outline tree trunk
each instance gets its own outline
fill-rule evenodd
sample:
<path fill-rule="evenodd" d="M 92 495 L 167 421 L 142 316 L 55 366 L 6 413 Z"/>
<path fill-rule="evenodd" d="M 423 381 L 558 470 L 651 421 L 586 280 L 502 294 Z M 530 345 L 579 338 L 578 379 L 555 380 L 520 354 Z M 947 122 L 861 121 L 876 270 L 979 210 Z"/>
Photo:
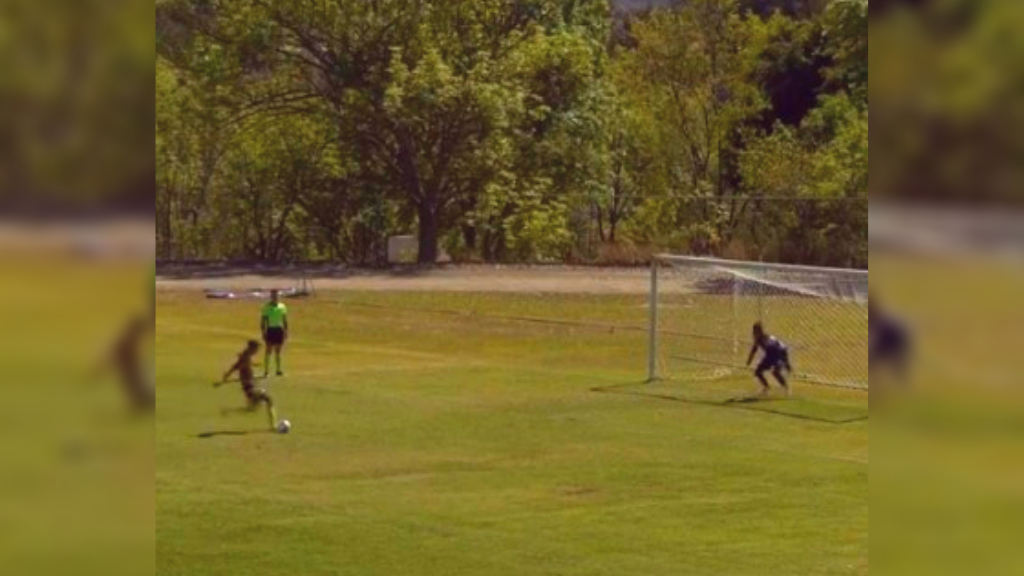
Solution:
<path fill-rule="evenodd" d="M 437 190 L 424 188 L 416 161 L 416 154 L 414 142 L 407 131 L 399 129 L 395 133 L 398 144 L 396 161 L 401 172 L 402 183 L 408 196 L 416 205 L 417 209 L 419 230 L 418 235 L 418 247 L 417 264 L 432 264 L 436 262 L 438 253 L 438 237 L 439 225 L 438 221 L 439 203 L 437 197 Z"/>
<path fill-rule="evenodd" d="M 477 246 L 477 240 L 478 232 L 476 226 L 469 225 L 465 225 L 462 227 L 463 237 L 467 250 L 473 253 L 475 253 Z"/>
<path fill-rule="evenodd" d="M 481 256 L 484 261 L 489 263 L 494 261 L 495 249 L 496 244 L 495 233 L 490 229 L 486 229 L 481 242 Z"/>
<path fill-rule="evenodd" d="M 160 225 L 162 230 L 161 247 L 160 252 L 163 259 L 174 259 L 173 251 L 175 244 L 173 221 L 173 203 L 171 199 L 167 198 L 164 203 L 162 209 L 157 211 L 157 217 L 160 221 Z M 169 194 L 173 193 L 168 190 L 163 194 Z"/>
<path fill-rule="evenodd" d="M 418 208 L 418 223 L 419 227 L 418 238 L 418 253 L 417 262 L 420 264 L 432 264 L 436 262 L 438 254 L 438 225 L 436 209 L 428 203 L 424 202 Z"/>

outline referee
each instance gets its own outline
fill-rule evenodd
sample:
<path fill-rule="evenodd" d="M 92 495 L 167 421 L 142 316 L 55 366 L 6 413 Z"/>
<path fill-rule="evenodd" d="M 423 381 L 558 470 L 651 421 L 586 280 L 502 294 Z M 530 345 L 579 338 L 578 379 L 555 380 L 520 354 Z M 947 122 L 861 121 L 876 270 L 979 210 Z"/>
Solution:
<path fill-rule="evenodd" d="M 283 376 L 281 357 L 282 348 L 287 338 L 288 334 L 287 306 L 279 300 L 279 290 L 271 290 L 271 301 L 264 305 L 261 315 L 261 331 L 265 345 L 264 377 L 269 376 L 270 357 L 272 351 L 274 354 L 278 376 Z"/>

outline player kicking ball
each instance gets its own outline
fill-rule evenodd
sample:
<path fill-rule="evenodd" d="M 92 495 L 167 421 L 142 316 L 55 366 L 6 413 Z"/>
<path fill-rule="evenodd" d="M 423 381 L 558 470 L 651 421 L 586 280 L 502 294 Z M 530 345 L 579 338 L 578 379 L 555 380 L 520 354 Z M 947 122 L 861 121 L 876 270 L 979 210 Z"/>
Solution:
<path fill-rule="evenodd" d="M 272 399 L 265 390 L 255 387 L 253 368 L 253 357 L 259 352 L 260 344 L 254 340 L 250 340 L 245 348 L 240 354 L 237 360 L 225 374 L 222 381 L 215 383 L 213 387 L 219 387 L 228 382 L 230 377 L 237 371 L 248 405 L 244 408 L 235 409 L 232 411 L 254 412 L 262 403 L 266 406 L 270 429 L 275 431 L 276 413 Z"/>
<path fill-rule="evenodd" d="M 763 356 L 754 373 L 762 385 L 761 394 L 768 395 L 770 388 L 769 384 L 764 374 L 770 370 L 775 379 L 783 388 L 787 397 L 790 395 L 790 389 L 783 372 L 793 373 L 789 358 L 788 347 L 775 337 L 766 333 L 761 322 L 753 324 L 753 344 L 746 365 L 750 365 L 759 349 L 763 351 Z"/>
<path fill-rule="evenodd" d="M 147 375 L 144 365 L 142 348 L 145 336 L 154 330 L 151 317 L 138 316 L 131 320 L 116 342 L 110 354 L 104 360 L 99 369 L 100 373 L 112 367 L 120 380 L 131 405 L 137 413 L 153 413 L 155 409 L 155 390 L 151 375 Z"/>

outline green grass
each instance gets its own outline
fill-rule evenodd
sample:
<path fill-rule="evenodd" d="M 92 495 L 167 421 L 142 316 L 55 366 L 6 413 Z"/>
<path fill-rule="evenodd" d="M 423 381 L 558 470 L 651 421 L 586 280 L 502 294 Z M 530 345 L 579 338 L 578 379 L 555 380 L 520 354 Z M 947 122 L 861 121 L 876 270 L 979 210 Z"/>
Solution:
<path fill-rule="evenodd" d="M 4 368 L 0 409 L 0 454 L 4 466 L 0 476 L 0 574 L 103 574 L 108 576 L 135 575 L 152 569 L 155 544 L 153 427 L 149 420 L 124 420 L 122 391 L 110 374 L 97 374 L 98 361 L 129 315 L 146 309 L 148 292 L 142 290 L 151 279 L 144 265 L 86 262 L 48 253 L 23 254 L 0 251 L 6 273 L 0 284 L 0 295 L 9 303 L 7 319 L 19 329 L 0 337 L 0 359 Z"/>
<path fill-rule="evenodd" d="M 295 431 L 287 437 L 261 432 L 262 415 L 221 417 L 220 410 L 243 402 L 238 389 L 210 387 L 258 325 L 258 302 L 205 301 L 198 293 L 161 293 L 158 303 L 157 365 L 159 410 L 156 427 L 157 573 L 169 575 L 275 574 L 406 575 L 659 575 L 868 574 L 868 434 L 865 394 L 800 386 L 795 399 L 752 403 L 728 401 L 755 388 L 750 376 L 710 382 L 669 381 L 646 387 L 642 297 L 384 293 L 322 294 L 314 300 L 289 303 L 294 328 L 286 359 L 287 378 L 270 380 L 268 387 Z M 587 326 L 557 323 L 565 319 L 589 322 Z M 236 433 L 199 438 L 210 431 Z"/>

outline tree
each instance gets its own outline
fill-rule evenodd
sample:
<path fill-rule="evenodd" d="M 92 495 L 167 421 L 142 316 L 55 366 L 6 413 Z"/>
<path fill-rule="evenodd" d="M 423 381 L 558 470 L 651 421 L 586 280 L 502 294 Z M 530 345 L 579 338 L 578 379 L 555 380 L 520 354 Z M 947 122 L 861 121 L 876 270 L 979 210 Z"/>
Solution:
<path fill-rule="evenodd" d="M 648 191 L 656 194 L 664 189 L 657 178 L 655 148 L 657 124 L 637 103 L 620 93 L 615 93 L 606 112 L 604 129 L 608 152 L 607 181 L 594 200 L 599 237 L 602 242 L 615 243 L 619 238 L 618 233 L 622 224 L 630 218 Z M 619 78 L 618 82 L 625 83 L 626 79 Z"/>
<path fill-rule="evenodd" d="M 328 155 L 332 142 L 326 139 L 318 127 L 310 123 L 291 119 L 267 122 L 259 133 L 253 133 L 237 142 L 228 158 L 225 176 L 229 193 L 222 198 L 226 214 L 239 225 L 235 231 L 244 258 L 262 261 L 287 261 L 302 255 L 303 234 L 296 226 L 302 213 L 303 198 L 319 188 L 331 176 Z"/>
<path fill-rule="evenodd" d="M 223 155 L 229 146 L 227 133 L 217 123 L 218 109 L 202 99 L 193 86 L 164 59 L 158 57 L 156 65 L 156 167 L 157 245 L 159 254 L 164 258 L 190 258 L 209 250 L 203 239 L 211 228 L 209 204 Z"/>
<path fill-rule="evenodd" d="M 0 39 L 0 188 L 0 205 L 8 212 L 23 209 L 63 210 L 130 209 L 137 211 L 152 210 L 154 178 L 154 116 L 153 47 L 152 8 L 144 3 L 128 3 L 113 10 L 94 2 L 47 3 L 28 0 L 9 0 L 3 4 L 6 17 Z"/>
<path fill-rule="evenodd" d="M 770 104 L 764 111 L 758 123 L 762 129 L 770 130 L 777 120 L 790 127 L 798 127 L 804 118 L 817 104 L 825 83 L 826 71 L 832 60 L 825 52 L 826 34 L 818 21 L 793 20 L 776 14 L 765 22 L 766 39 L 763 49 L 757 58 L 751 79 L 762 88 Z"/>
<path fill-rule="evenodd" d="M 272 261 L 325 257 L 363 264 L 380 263 L 389 234 L 416 232 L 421 263 L 434 262 L 441 241 L 454 256 L 500 262 L 597 258 L 596 243 L 621 243 L 643 254 L 649 248 L 755 257 L 759 255 L 812 263 L 861 261 L 866 217 L 859 211 L 866 184 L 867 139 L 866 74 L 858 0 L 822 12 L 815 2 L 779 2 L 802 18 L 755 15 L 739 0 L 696 0 L 633 13 L 613 42 L 613 18 L 605 0 L 320 0 L 176 0 L 157 4 L 158 242 L 165 257 L 253 258 Z"/>
<path fill-rule="evenodd" d="M 822 18 L 824 32 L 828 41 L 821 51 L 832 60 L 832 64 L 826 71 L 826 77 L 833 91 L 847 91 L 859 107 L 866 107 L 868 95 L 868 0 L 832 0 Z"/>
<path fill-rule="evenodd" d="M 523 260 L 564 258 L 576 230 L 568 230 L 571 212 L 587 205 L 587 200 L 603 183 L 606 154 L 604 117 L 607 109 L 607 88 L 603 80 L 605 74 L 604 43 L 600 34 L 578 34 L 571 30 L 562 30 L 543 35 L 537 35 L 519 45 L 510 55 L 501 74 L 513 82 L 520 96 L 500 154 L 492 161 L 501 167 L 501 173 L 484 190 L 472 213 L 473 222 L 482 230 L 481 248 L 486 258 L 493 260 Z"/>
<path fill-rule="evenodd" d="M 220 80 L 233 87 L 232 98 L 241 118 L 274 113 L 324 114 L 327 121 L 339 127 L 339 137 L 358 144 L 363 183 L 376 185 L 380 193 L 400 198 L 415 215 L 418 229 L 420 262 L 434 262 L 441 228 L 459 219 L 452 211 L 467 205 L 459 200 L 483 190 L 501 171 L 493 156 L 521 102 L 522 91 L 499 73 L 523 42 L 562 30 L 583 30 L 595 24 L 605 2 L 539 0 L 501 3 L 473 0 L 432 3 L 413 0 L 334 0 L 313 4 L 299 0 L 243 0 L 235 2 L 209 0 L 203 19 L 185 21 L 200 33 L 206 54 L 227 54 L 230 64 Z M 191 3 L 194 9 L 182 12 L 195 15 L 198 3 Z"/>
<path fill-rule="evenodd" d="M 740 17 L 733 0 L 701 0 L 683 5 L 673 11 L 657 11 L 633 28 L 639 47 L 626 57 L 635 88 L 647 108 L 659 119 L 661 128 L 658 143 L 660 169 L 666 173 L 669 195 L 679 201 L 671 203 L 658 202 L 659 209 L 674 211 L 676 228 L 691 226 L 689 220 L 696 219 L 690 250 L 703 253 L 722 243 L 727 243 L 743 208 L 743 203 L 697 202 L 693 199 L 726 199 L 735 192 L 726 173 L 727 154 L 736 131 L 744 120 L 763 108 L 763 99 L 757 87 L 749 82 L 750 71 L 764 39 L 764 28 L 757 19 Z"/>
<path fill-rule="evenodd" d="M 752 242 L 773 253 L 760 255 L 793 262 L 813 262 L 848 267 L 862 267 L 867 261 L 868 113 L 857 109 L 849 97 L 842 95 L 823 99 L 822 106 L 812 112 L 797 130 L 780 124 L 770 135 L 753 139 L 740 157 L 744 183 L 754 200 L 756 217 L 750 220 L 749 235 Z M 784 203 L 773 198 L 791 198 Z"/>

